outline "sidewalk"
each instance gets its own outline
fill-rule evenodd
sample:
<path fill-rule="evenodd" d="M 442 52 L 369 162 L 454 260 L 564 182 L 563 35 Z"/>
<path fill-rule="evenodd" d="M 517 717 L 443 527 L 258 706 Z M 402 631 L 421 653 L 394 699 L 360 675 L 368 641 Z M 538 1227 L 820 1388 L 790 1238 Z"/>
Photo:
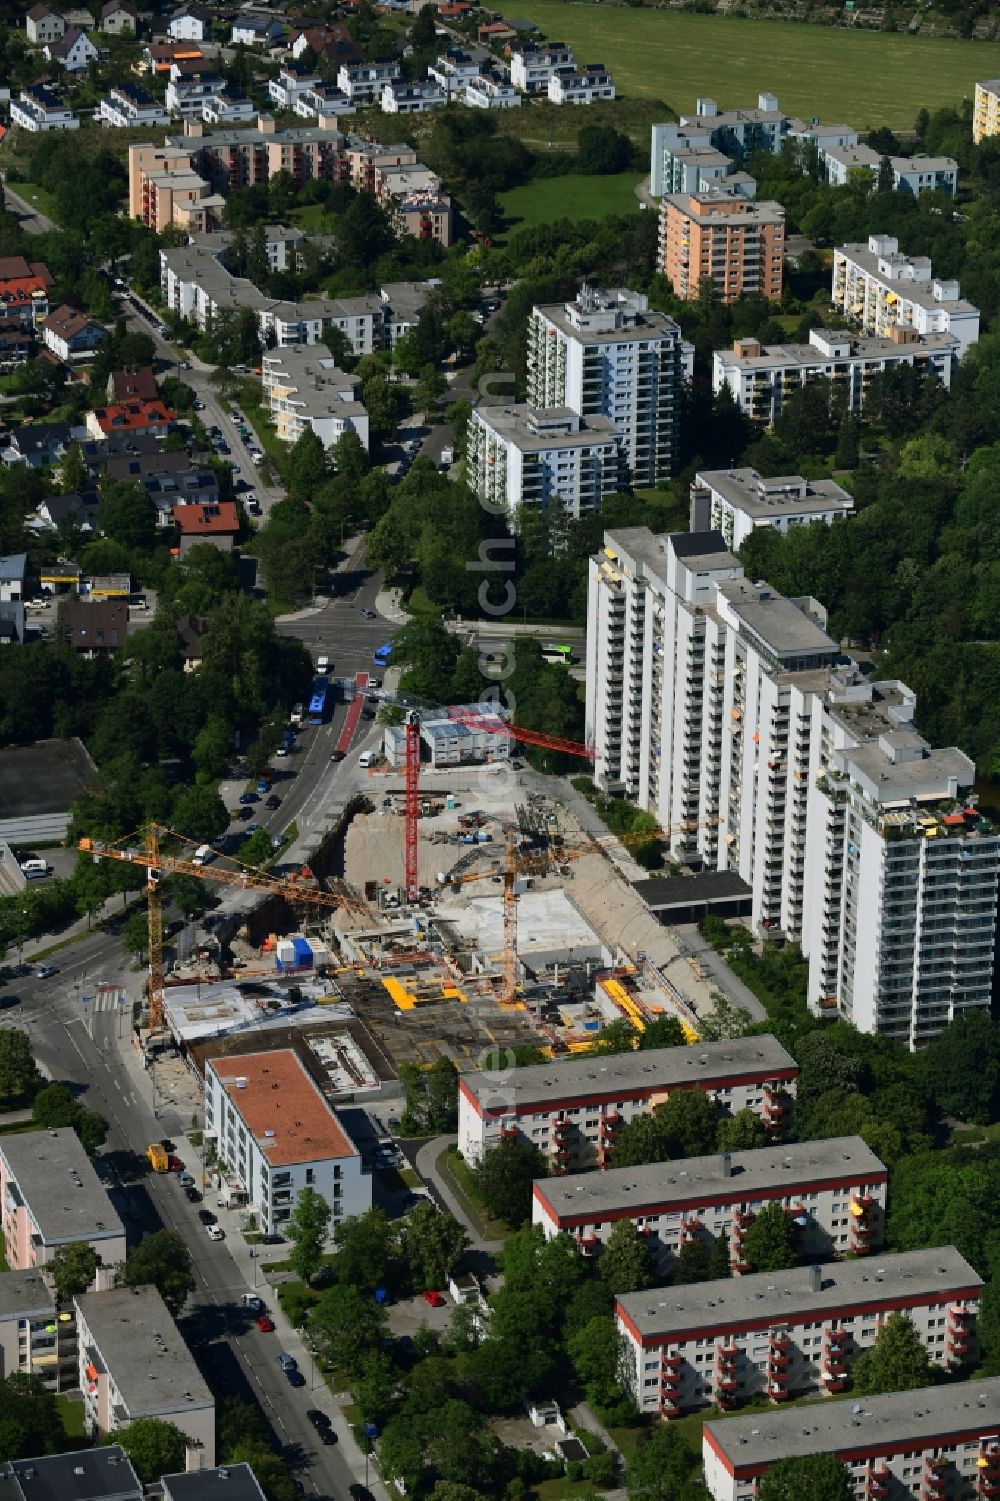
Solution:
<path fill-rule="evenodd" d="M 437 1160 L 443 1150 L 457 1143 L 457 1135 L 443 1135 L 425 1143 L 417 1152 L 415 1163 L 416 1169 L 422 1179 L 432 1185 L 435 1192 L 450 1213 L 466 1230 L 470 1236 L 471 1248 L 492 1257 L 502 1249 L 503 1241 L 484 1241 L 477 1227 L 469 1218 L 461 1202 L 455 1194 L 449 1181 L 444 1178 L 437 1167 Z"/>
<path fill-rule="evenodd" d="M 398 625 L 404 625 L 409 623 L 412 617 L 401 606 L 402 590 L 396 587 L 382 589 L 378 592 L 375 603 L 375 608 L 378 615 Z"/>

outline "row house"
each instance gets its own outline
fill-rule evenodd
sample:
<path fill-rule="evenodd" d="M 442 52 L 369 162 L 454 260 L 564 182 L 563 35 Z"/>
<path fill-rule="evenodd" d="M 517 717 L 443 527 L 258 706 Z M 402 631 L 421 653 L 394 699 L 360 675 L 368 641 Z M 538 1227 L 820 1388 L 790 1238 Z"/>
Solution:
<path fill-rule="evenodd" d="M 369 62 L 351 61 L 342 63 L 337 74 L 337 84 L 340 91 L 355 105 L 367 103 L 372 104 L 381 97 L 384 87 L 402 80 L 402 71 L 400 63 L 394 59 Z"/>
<path fill-rule="evenodd" d="M 728 1243 L 731 1269 L 737 1276 L 749 1270 L 742 1248 L 746 1232 L 761 1209 L 777 1203 L 791 1216 L 799 1232 L 799 1250 L 804 1257 L 865 1256 L 882 1243 L 888 1170 L 859 1136 L 815 1141 L 586 1173 L 536 1181 L 533 1187 L 533 1224 L 541 1226 L 546 1239 L 568 1233 L 587 1255 L 597 1254 L 617 1222 L 628 1219 L 647 1240 L 656 1270 L 667 1271 L 685 1245 L 694 1240 L 719 1237 Z"/>
<path fill-rule="evenodd" d="M 554 1173 L 606 1166 L 619 1131 L 636 1117 L 653 1112 L 677 1090 L 699 1090 L 709 1095 L 722 1119 L 749 1109 L 762 1120 L 770 1136 L 780 1137 L 792 1107 L 799 1070 L 793 1058 L 774 1037 L 767 1035 L 697 1045 L 626 1053 L 605 1058 L 578 1057 L 557 1060 L 543 1068 L 527 1067 L 505 1070 L 499 1078 L 479 1069 L 459 1077 L 458 1147 L 467 1162 L 477 1163 L 485 1153 L 508 1139 L 529 1142 L 540 1150 Z"/>
<path fill-rule="evenodd" d="M 95 117 L 96 122 L 115 128 L 129 129 L 147 126 L 166 126 L 169 122 L 169 114 L 155 98 L 139 86 L 127 82 L 114 85 L 107 96 L 100 101 Z"/>
<path fill-rule="evenodd" d="M 583 67 L 556 69 L 548 79 L 547 96 L 550 102 L 557 105 L 588 105 L 596 102 L 613 100 L 616 94 L 613 76 L 602 64 L 590 64 Z"/>
<path fill-rule="evenodd" d="M 871 1348 L 889 1316 L 904 1314 L 912 1323 L 929 1360 L 944 1374 L 977 1358 L 976 1317 L 984 1282 L 953 1246 L 945 1247 L 748 1275 L 738 1278 L 622 1294 L 616 1299 L 615 1318 L 621 1352 L 620 1375 L 641 1412 L 667 1418 L 712 1404 L 724 1409 L 763 1396 L 777 1404 L 809 1394 L 836 1394 L 850 1385 L 852 1363 Z"/>
<path fill-rule="evenodd" d="M 20 91 L 19 97 L 9 103 L 11 124 L 32 133 L 43 133 L 55 130 L 74 130 L 79 128 L 80 120 L 56 93 L 45 85 L 35 84 Z"/>

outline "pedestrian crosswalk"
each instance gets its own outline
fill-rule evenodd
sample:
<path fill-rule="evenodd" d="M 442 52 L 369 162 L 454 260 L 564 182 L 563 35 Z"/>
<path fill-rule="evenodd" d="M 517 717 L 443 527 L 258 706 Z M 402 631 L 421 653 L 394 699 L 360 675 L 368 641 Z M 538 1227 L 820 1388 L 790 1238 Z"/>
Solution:
<path fill-rule="evenodd" d="M 81 1003 L 87 1013 L 117 1010 L 120 1004 L 124 1007 L 125 1001 L 125 991 L 118 986 L 100 986 L 86 988 L 81 994 Z"/>

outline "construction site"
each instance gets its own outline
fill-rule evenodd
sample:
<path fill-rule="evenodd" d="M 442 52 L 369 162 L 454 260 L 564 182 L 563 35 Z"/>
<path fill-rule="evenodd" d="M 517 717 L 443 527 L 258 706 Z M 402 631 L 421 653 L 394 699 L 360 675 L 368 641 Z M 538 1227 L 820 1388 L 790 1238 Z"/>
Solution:
<path fill-rule="evenodd" d="M 170 853 L 177 838 L 166 830 L 149 830 L 144 848 L 87 846 L 97 859 L 129 860 L 146 868 L 150 935 L 149 983 L 135 1013 L 135 1043 L 147 1054 L 175 1050 L 200 1074 L 210 1053 L 292 1044 L 329 1099 L 371 1098 L 393 1082 L 400 1062 L 432 1063 L 443 1056 L 468 1069 L 494 1050 L 533 1044 L 552 1057 L 587 1050 L 607 1025 L 625 1020 L 638 1031 L 662 1015 L 677 1016 L 690 1042 L 699 1036 L 699 1017 L 714 1007 L 713 983 L 634 889 L 644 874 L 617 839 L 587 833 L 540 775 L 480 766 L 419 766 L 419 726 L 406 724 L 403 767 L 381 762 L 344 809 L 307 865 L 279 873 L 246 870 L 222 859 L 201 865 L 186 852 Z M 210 924 L 165 947 L 159 883 L 175 870 L 223 888 Z"/>

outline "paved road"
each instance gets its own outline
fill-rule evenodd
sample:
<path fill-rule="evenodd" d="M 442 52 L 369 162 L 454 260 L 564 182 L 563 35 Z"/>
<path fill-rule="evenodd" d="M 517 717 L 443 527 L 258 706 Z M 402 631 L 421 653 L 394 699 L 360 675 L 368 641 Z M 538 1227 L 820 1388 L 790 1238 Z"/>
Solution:
<path fill-rule="evenodd" d="M 59 228 L 52 220 L 36 211 L 32 205 L 8 186 L 5 179 L 4 191 L 7 210 L 17 214 L 22 228 L 29 234 L 43 233 Z"/>
<path fill-rule="evenodd" d="M 238 1304 L 249 1283 L 225 1244 L 210 1241 L 174 1177 L 135 1172 L 126 1154 L 140 1153 L 166 1130 L 178 1135 L 184 1124 L 161 1115 L 155 1120 L 142 1080 L 119 1052 L 120 1017 L 111 1011 L 86 1011 L 79 997 L 96 978 L 122 979 L 119 941 L 100 933 L 76 944 L 53 979 L 17 981 L 22 1002 L 15 1015 L 4 1013 L 4 1024 L 26 1027 L 39 1060 L 54 1078 L 82 1083 L 84 1104 L 103 1113 L 110 1123 L 106 1160 L 119 1184 L 111 1191 L 133 1240 L 145 1229 L 163 1226 L 180 1234 L 191 1254 L 197 1287 L 182 1319 L 185 1335 L 218 1392 L 242 1390 L 256 1399 L 275 1430 L 289 1464 L 300 1475 L 308 1496 L 344 1501 L 354 1477 L 337 1446 L 321 1446 L 304 1414 L 308 1406 L 319 1405 L 336 1417 L 337 1411 L 325 1390 L 291 1390 L 277 1364 L 280 1336 L 260 1334 Z"/>

